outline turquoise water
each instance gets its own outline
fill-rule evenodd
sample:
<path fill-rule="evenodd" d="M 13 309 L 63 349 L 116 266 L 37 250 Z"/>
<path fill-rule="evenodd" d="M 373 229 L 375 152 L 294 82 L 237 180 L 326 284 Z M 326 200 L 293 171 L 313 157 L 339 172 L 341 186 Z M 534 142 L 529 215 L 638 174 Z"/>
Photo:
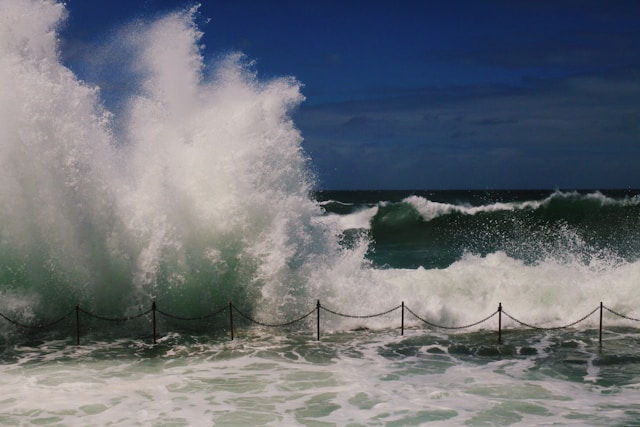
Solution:
<path fill-rule="evenodd" d="M 601 349 L 594 331 L 550 333 L 516 331 L 506 334 L 504 345 L 497 345 L 495 332 L 448 335 L 413 328 L 401 336 L 395 331 L 352 331 L 329 333 L 318 342 L 312 334 L 284 334 L 245 329 L 235 340 L 213 340 L 208 336 L 166 334 L 155 347 L 144 340 L 108 340 L 75 347 L 67 341 L 38 342 L 36 346 L 17 346 L 5 354 L 0 373 L 5 397 L 0 403 L 2 425 L 148 425 L 161 426 L 212 425 L 383 425 L 637 425 L 640 406 L 637 401 L 640 373 L 640 360 L 636 354 L 638 336 L 635 330 L 608 330 Z"/>
<path fill-rule="evenodd" d="M 638 226 L 640 215 L 640 190 L 593 190 L 571 191 L 550 190 L 380 191 L 322 191 L 317 196 L 329 216 L 336 216 L 353 228 L 349 230 L 350 236 L 357 237 L 356 230 L 367 233 L 372 241 L 369 257 L 378 268 L 446 268 L 467 254 L 485 255 L 500 252 L 530 264 L 540 263 L 551 257 L 571 262 L 571 258 L 587 264 L 597 258 L 613 263 L 637 262 L 640 257 L 640 232 Z"/>

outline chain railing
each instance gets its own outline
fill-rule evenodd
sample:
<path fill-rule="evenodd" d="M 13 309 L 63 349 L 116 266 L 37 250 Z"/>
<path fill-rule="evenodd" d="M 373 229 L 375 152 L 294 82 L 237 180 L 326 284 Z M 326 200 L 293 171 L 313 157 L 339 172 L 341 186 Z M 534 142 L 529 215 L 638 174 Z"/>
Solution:
<path fill-rule="evenodd" d="M 47 323 L 32 325 L 28 325 L 14 320 L 8 317 L 1 313 L 0 312 L 0 317 L 1 317 L 10 323 L 21 328 L 27 329 L 38 330 L 42 330 L 47 329 L 60 323 L 75 312 L 72 310 L 56 320 Z"/>
<path fill-rule="evenodd" d="M 405 310 L 416 319 L 432 329 L 455 330 L 468 329 L 479 326 L 498 315 L 498 343 L 502 344 L 502 314 L 518 325 L 530 329 L 551 331 L 571 328 L 581 323 L 599 311 L 599 343 L 602 344 L 603 314 L 605 310 L 613 315 L 626 320 L 640 322 L 640 319 L 628 316 L 603 305 L 603 303 L 575 321 L 561 326 L 546 327 L 525 322 L 505 311 L 500 302 L 497 310 L 483 318 L 475 322 L 462 325 L 444 325 L 433 322 L 418 314 L 413 310 L 405 305 L 404 301 L 399 305 L 382 312 L 371 314 L 346 314 L 321 305 L 319 299 L 315 307 L 297 318 L 276 323 L 265 322 L 254 318 L 234 306 L 232 302 L 225 306 L 204 315 L 192 317 L 180 316 L 157 308 L 156 301 L 152 302 L 151 308 L 130 316 L 122 317 L 109 317 L 96 314 L 82 308 L 78 305 L 72 310 L 50 322 L 37 323 L 32 325 L 17 321 L 4 314 L 0 313 L 0 318 L 19 328 L 40 331 L 50 329 L 68 318 L 75 313 L 76 338 L 76 344 L 80 345 L 80 314 L 100 321 L 115 322 L 125 322 L 152 315 L 153 343 L 157 343 L 157 314 L 172 320 L 183 321 L 202 321 L 212 319 L 228 311 L 229 323 L 230 339 L 234 340 L 234 312 L 247 321 L 257 326 L 272 328 L 288 327 L 301 322 L 307 319 L 316 313 L 316 324 L 317 340 L 320 340 L 321 310 L 333 316 L 355 319 L 369 319 L 388 315 L 396 311 L 401 310 L 401 320 L 400 325 L 401 335 L 404 335 L 405 325 Z"/>

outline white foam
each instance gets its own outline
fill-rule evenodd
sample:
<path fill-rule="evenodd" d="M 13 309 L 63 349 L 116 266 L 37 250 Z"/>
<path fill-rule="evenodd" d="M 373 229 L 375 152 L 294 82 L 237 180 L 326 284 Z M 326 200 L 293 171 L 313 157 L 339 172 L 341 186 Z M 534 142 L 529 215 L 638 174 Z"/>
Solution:
<path fill-rule="evenodd" d="M 430 221 L 438 217 L 454 213 L 458 213 L 468 215 L 475 215 L 479 213 L 506 211 L 526 210 L 530 209 L 533 210 L 551 203 L 555 200 L 560 200 L 570 198 L 581 198 L 598 202 L 602 205 L 613 205 L 634 206 L 640 203 L 640 199 L 636 196 L 631 198 L 627 197 L 623 199 L 619 200 L 608 197 L 598 191 L 582 195 L 577 192 L 568 192 L 556 191 L 544 199 L 519 202 L 497 202 L 484 205 L 473 206 L 469 204 L 455 204 L 435 202 L 423 197 L 414 195 L 404 199 L 404 202 L 411 204 L 419 213 L 425 221 Z"/>
<path fill-rule="evenodd" d="M 378 211 L 378 206 L 359 210 L 347 215 L 329 214 L 318 219 L 320 221 L 335 225 L 339 229 L 343 231 L 356 229 L 367 230 L 371 229 L 371 221 Z"/>
<path fill-rule="evenodd" d="M 523 322 L 539 327 L 557 327 L 567 325 L 581 318 L 597 308 L 602 301 L 606 306 L 628 316 L 640 318 L 640 297 L 635 297 L 636 279 L 640 273 L 640 262 L 608 265 L 605 269 L 602 265 L 592 266 L 579 263 L 558 262 L 551 258 L 534 265 L 527 265 L 521 261 L 510 258 L 502 252 L 484 256 L 467 255 L 461 260 L 444 269 L 386 270 L 377 271 L 373 280 L 387 283 L 394 290 L 384 304 L 378 304 L 375 308 L 391 307 L 402 301 L 423 318 L 444 326 L 459 326 L 471 324 L 495 312 L 501 302 L 505 311 Z M 600 318 L 595 313 L 576 327 L 585 329 L 597 327 Z M 605 321 L 609 325 L 631 325 L 635 324 L 608 313 Z M 495 329 L 497 325 L 497 316 L 491 320 L 471 329 Z M 510 327 L 524 327 L 503 317 L 504 324 Z"/>
<path fill-rule="evenodd" d="M 410 204 L 418 211 L 425 221 L 430 221 L 438 217 L 454 213 L 460 213 L 470 215 L 474 215 L 483 212 L 508 211 L 524 209 L 534 209 L 545 203 L 541 201 L 513 202 L 509 203 L 494 203 L 487 205 L 477 206 L 452 204 L 435 202 L 419 196 L 410 196 L 403 201 Z"/>
<path fill-rule="evenodd" d="M 34 424 L 53 423 L 67 425 L 148 424 L 169 423 L 195 425 L 204 422 L 227 425 L 249 424 L 296 425 L 318 422 L 341 424 L 374 420 L 378 422 L 406 424 L 438 421 L 449 424 L 478 424 L 501 418 L 524 424 L 567 423 L 571 416 L 579 414 L 582 421 L 597 423 L 602 420 L 628 421 L 622 408 L 634 405 L 638 387 L 608 377 L 604 383 L 593 383 L 598 375 L 587 362 L 570 365 L 563 358 L 593 357 L 596 346 L 585 349 L 581 342 L 575 350 L 561 350 L 542 337 L 540 353 L 529 357 L 466 355 L 448 351 L 456 347 L 455 337 L 437 353 L 430 353 L 430 342 L 449 342 L 447 337 L 428 337 L 422 330 L 411 330 L 402 338 L 396 333 L 371 333 L 364 331 L 326 336 L 319 342 L 299 336 L 247 336 L 232 342 L 205 343 L 181 346 L 179 354 L 174 351 L 146 356 L 135 355 L 136 342 L 104 343 L 86 347 L 61 349 L 62 343 L 49 343 L 37 350 L 23 349 L 28 354 L 22 364 L 1 364 L 0 377 L 7 397 L 0 402 L 1 419 L 8 424 Z M 469 348 L 492 346 L 479 340 Z M 49 352 L 50 361 L 41 358 Z"/>

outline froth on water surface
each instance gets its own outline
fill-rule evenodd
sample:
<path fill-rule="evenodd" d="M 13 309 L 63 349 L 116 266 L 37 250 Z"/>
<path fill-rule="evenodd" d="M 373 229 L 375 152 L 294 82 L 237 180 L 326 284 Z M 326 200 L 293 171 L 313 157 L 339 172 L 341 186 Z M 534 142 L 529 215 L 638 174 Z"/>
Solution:
<path fill-rule="evenodd" d="M 246 330 L 234 341 L 214 340 L 205 336 L 167 334 L 154 346 L 139 340 L 109 340 L 76 347 L 62 341 L 41 342 L 37 347 L 21 346 L 5 351 L 0 373 L 7 397 L 0 402 L 3 424 L 42 423 L 85 425 L 141 425 L 152 424 L 191 425 L 201 423 L 228 425 L 416 425 L 437 421 L 458 425 L 514 425 L 535 424 L 590 425 L 634 423 L 638 415 L 637 397 L 640 362 L 635 351 L 639 339 L 635 331 L 621 329 L 610 331 L 601 350 L 595 332 L 570 330 L 557 332 L 515 331 L 506 334 L 503 345 L 498 345 L 493 331 L 449 335 L 413 328 L 402 337 L 395 331 L 358 330 L 329 333 L 318 343 L 311 334 L 266 334 L 260 330 Z"/>

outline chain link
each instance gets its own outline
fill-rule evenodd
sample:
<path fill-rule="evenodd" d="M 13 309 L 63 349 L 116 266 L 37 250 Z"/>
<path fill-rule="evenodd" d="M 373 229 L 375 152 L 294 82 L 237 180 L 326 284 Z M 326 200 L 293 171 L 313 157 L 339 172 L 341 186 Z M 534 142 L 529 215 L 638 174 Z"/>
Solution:
<path fill-rule="evenodd" d="M 163 315 L 166 317 L 176 320 L 186 321 L 205 320 L 216 316 L 228 309 L 228 307 L 226 306 L 216 311 L 203 316 L 195 317 L 182 317 L 173 315 L 165 312 L 159 309 L 155 309 L 158 313 Z"/>
<path fill-rule="evenodd" d="M 321 309 L 332 314 L 343 317 L 350 318 L 362 319 L 371 318 L 382 316 L 388 314 L 401 308 L 402 306 L 403 305 L 399 305 L 391 309 L 381 313 L 369 315 L 350 315 L 337 312 L 329 309 L 323 306 L 320 306 Z"/>
<path fill-rule="evenodd" d="M 503 309 L 502 312 L 505 316 L 509 317 L 510 319 L 523 326 L 539 330 L 557 330 L 569 328 L 585 320 L 599 310 L 600 307 L 596 307 L 595 309 L 583 317 L 576 321 L 572 323 L 563 326 L 555 327 L 541 327 L 529 324 L 521 321 L 512 316 Z"/>
<path fill-rule="evenodd" d="M 640 319 L 630 317 L 619 313 L 605 306 L 602 307 L 614 315 L 615 315 L 628 320 L 636 321 L 640 322 Z"/>
<path fill-rule="evenodd" d="M 569 324 L 556 327 L 543 327 L 534 325 L 521 321 L 504 310 L 498 310 L 486 317 L 474 323 L 460 326 L 449 326 L 441 325 L 431 322 L 420 316 L 408 307 L 401 304 L 383 312 L 369 315 L 352 315 L 338 312 L 318 304 L 309 312 L 298 318 L 288 322 L 272 324 L 259 321 L 244 313 L 234 306 L 230 307 L 241 316 L 256 325 L 267 327 L 283 327 L 292 325 L 306 319 L 319 309 L 340 317 L 359 319 L 367 319 L 386 315 L 403 307 L 417 319 L 432 327 L 441 329 L 454 330 L 467 329 L 481 324 L 496 316 L 500 311 L 508 318 L 522 326 L 539 330 L 558 330 L 572 327 L 582 322 L 594 314 L 601 307 L 599 306 L 581 318 Z M 34 325 L 29 325 L 16 321 L 1 313 L 0 317 L 16 326 L 29 329 L 44 329 L 49 328 L 63 321 L 77 310 L 88 316 L 104 321 L 121 322 L 133 320 L 150 314 L 154 308 L 139 313 L 133 316 L 113 318 L 97 315 L 81 308 L 78 306 L 59 318 L 49 323 Z M 227 310 L 226 306 L 216 311 L 199 317 L 181 317 L 163 311 L 156 308 L 155 311 L 162 315 L 172 319 L 185 321 L 204 320 L 218 315 Z M 627 316 L 603 305 L 602 307 L 614 315 L 628 320 L 640 322 L 640 319 Z"/>
<path fill-rule="evenodd" d="M 413 311 L 409 308 L 405 306 L 405 309 L 415 317 L 426 324 L 433 327 L 443 329 L 453 330 L 457 330 L 469 328 L 476 326 L 482 323 L 487 321 L 496 315 L 499 311 L 496 311 L 490 315 L 485 318 L 474 323 L 462 326 L 456 326 L 454 327 L 435 324 L 426 320 L 418 315 Z"/>
<path fill-rule="evenodd" d="M 28 329 L 46 329 L 55 325 L 61 322 L 75 312 L 75 308 L 56 320 L 45 324 L 37 325 L 29 325 L 18 322 L 8 317 L 1 313 L 0 312 L 0 317 L 17 326 Z"/>
<path fill-rule="evenodd" d="M 117 322 L 121 322 L 133 320 L 147 315 L 153 311 L 153 308 L 146 311 L 133 316 L 128 317 L 114 318 L 106 317 L 94 314 L 81 308 L 78 308 L 79 311 L 91 317 L 101 320 L 106 321 Z"/>
<path fill-rule="evenodd" d="M 236 308 L 237 307 L 233 306 L 233 310 L 234 310 L 244 318 L 249 321 L 260 326 L 267 327 L 283 327 L 292 325 L 305 319 L 311 315 L 316 312 L 316 308 L 315 308 L 306 314 L 301 317 L 296 319 L 289 322 L 278 324 L 270 324 L 262 322 L 252 318 Z"/>

